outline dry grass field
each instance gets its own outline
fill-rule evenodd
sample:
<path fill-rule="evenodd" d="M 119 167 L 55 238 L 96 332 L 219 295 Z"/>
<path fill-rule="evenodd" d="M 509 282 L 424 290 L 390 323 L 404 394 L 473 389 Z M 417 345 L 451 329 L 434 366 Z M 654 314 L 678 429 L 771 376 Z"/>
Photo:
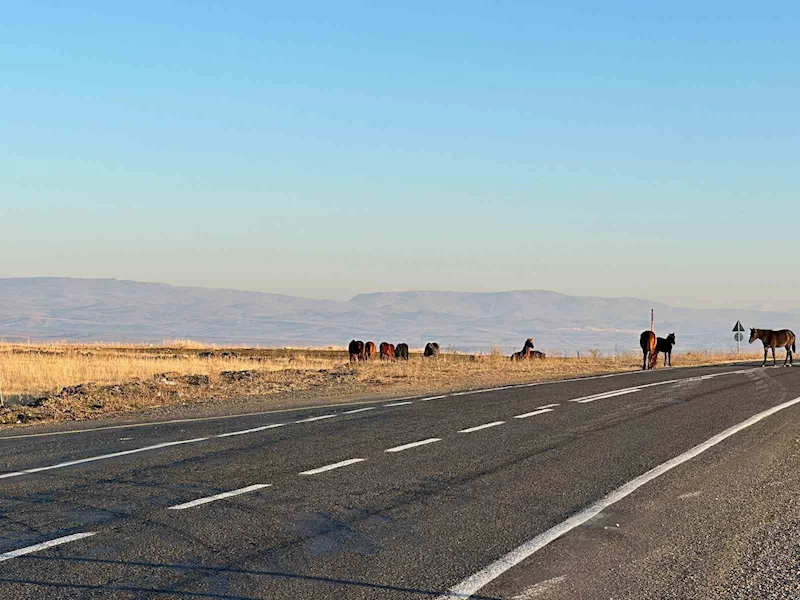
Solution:
<path fill-rule="evenodd" d="M 109 344 L 0 344 L 0 385 L 7 407 L 0 409 L 0 425 L 95 418 L 150 408 L 201 403 L 257 401 L 266 408 L 295 406 L 319 399 L 329 402 L 344 401 L 366 396 L 391 396 L 446 392 L 473 388 L 637 370 L 642 358 L 634 353 L 614 357 L 590 356 L 579 358 L 548 357 L 545 361 L 511 362 L 505 354 L 471 355 L 444 352 L 438 359 L 426 359 L 414 352 L 408 362 L 373 361 L 350 364 L 343 348 L 311 349 L 218 348 L 187 340 L 167 340 L 160 346 Z M 757 355 L 725 355 L 701 353 L 674 354 L 673 366 L 700 365 L 761 358 Z"/>

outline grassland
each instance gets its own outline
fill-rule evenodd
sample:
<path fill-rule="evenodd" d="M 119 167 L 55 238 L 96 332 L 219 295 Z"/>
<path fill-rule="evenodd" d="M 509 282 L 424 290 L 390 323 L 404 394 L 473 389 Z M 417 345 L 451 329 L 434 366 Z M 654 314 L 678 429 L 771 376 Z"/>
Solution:
<path fill-rule="evenodd" d="M 186 340 L 167 340 L 160 346 L 140 346 L 109 344 L 0 344 L 0 383 L 7 407 L 0 409 L 0 424 L 6 425 L 99 418 L 147 409 L 200 404 L 243 403 L 263 405 L 264 409 L 290 407 L 322 400 L 328 403 L 369 396 L 391 396 L 438 393 L 482 387 L 636 370 L 641 366 L 641 357 L 634 353 L 610 357 L 598 355 L 576 358 L 549 357 L 546 361 L 512 362 L 503 354 L 473 355 L 444 353 L 437 359 L 426 359 L 414 352 L 408 362 L 373 361 L 350 364 L 344 348 L 311 349 L 216 348 Z M 702 353 L 674 354 L 673 366 L 701 365 L 760 358 L 755 355 L 726 355 Z"/>

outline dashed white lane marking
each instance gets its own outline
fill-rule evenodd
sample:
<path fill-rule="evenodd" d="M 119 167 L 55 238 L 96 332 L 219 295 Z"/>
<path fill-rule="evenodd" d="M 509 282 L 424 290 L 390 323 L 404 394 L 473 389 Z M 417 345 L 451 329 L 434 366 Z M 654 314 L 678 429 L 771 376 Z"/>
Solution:
<path fill-rule="evenodd" d="M 220 438 L 242 435 L 276 428 L 281 427 L 288 425 L 288 423 L 276 423 L 268 425 L 249 429 L 225 433 L 216 435 L 215 437 Z"/>
<path fill-rule="evenodd" d="M 629 394 L 634 393 L 641 391 L 641 388 L 630 388 L 632 389 L 617 390 L 617 391 L 580 398 L 571 400 L 572 402 L 583 403 L 587 403 L 602 399 L 611 398 Z"/>
<path fill-rule="evenodd" d="M 4 561 L 35 552 L 82 539 L 95 535 L 95 532 L 84 532 L 58 538 L 38 544 L 0 554 L 0 561 Z"/>
<path fill-rule="evenodd" d="M 328 414 L 324 415 L 312 417 L 295 421 L 294 423 L 306 423 L 333 418 L 337 416 L 337 414 Z"/>
<path fill-rule="evenodd" d="M 552 408 L 545 408 L 539 409 L 534 411 L 514 416 L 513 418 L 518 419 L 522 419 L 554 411 Z"/>
<path fill-rule="evenodd" d="M 341 414 L 354 414 L 367 411 L 375 410 L 377 408 L 373 406 L 371 407 L 367 407 L 346 411 Z"/>
<path fill-rule="evenodd" d="M 490 582 L 560 537 L 593 518 L 610 506 L 626 497 L 644 485 L 680 465 L 688 461 L 735 434 L 780 411 L 800 403 L 800 396 L 756 414 L 744 421 L 725 430 L 702 443 L 658 466 L 618 488 L 580 512 L 519 546 L 487 567 L 464 580 L 436 599 L 441 600 L 457 598 L 463 599 L 469 598 Z"/>
<path fill-rule="evenodd" d="M 413 404 L 413 402 L 409 401 L 405 401 L 401 402 L 396 402 L 384 405 L 382 406 L 387 407 L 393 407 L 409 405 Z"/>
<path fill-rule="evenodd" d="M 538 583 L 525 589 L 522 593 L 512 598 L 512 600 L 532 600 L 545 594 L 566 580 L 566 576 L 558 576 Z"/>
<path fill-rule="evenodd" d="M 470 433 L 481 430 L 501 425 L 505 423 L 505 421 L 497 421 L 488 423 L 461 430 L 460 429 L 459 433 Z"/>
<path fill-rule="evenodd" d="M 340 462 L 310 470 L 299 473 L 299 475 L 314 475 L 347 466 L 361 462 L 365 461 L 367 459 L 359 458 L 345 460 Z"/>
<path fill-rule="evenodd" d="M 246 487 L 198 499 L 185 503 L 169 507 L 168 510 L 183 510 L 227 498 L 255 491 L 271 486 L 271 484 L 256 484 Z"/>
<path fill-rule="evenodd" d="M 447 395 L 440 395 L 436 396 L 432 396 L 418 399 L 418 402 L 430 401 L 431 400 L 441 399 L 447 397 Z"/>
<path fill-rule="evenodd" d="M 207 437 L 193 439 L 169 442 L 139 448 L 70 461 L 47 466 L 28 469 L 20 471 L 5 473 L 0 474 L 0 479 L 15 477 L 30 474 L 86 463 L 128 455 L 167 447 L 200 442 L 208 440 Z"/>
<path fill-rule="evenodd" d="M 429 444 L 441 441 L 441 438 L 430 438 L 423 440 L 409 443 L 399 446 L 384 450 L 388 453 L 393 453 L 403 451 L 412 448 Z"/>
<path fill-rule="evenodd" d="M 555 408 L 561 405 L 558 403 L 552 403 L 554 404 L 550 404 L 541 406 L 535 408 L 535 410 L 546 409 L 551 408 Z"/>

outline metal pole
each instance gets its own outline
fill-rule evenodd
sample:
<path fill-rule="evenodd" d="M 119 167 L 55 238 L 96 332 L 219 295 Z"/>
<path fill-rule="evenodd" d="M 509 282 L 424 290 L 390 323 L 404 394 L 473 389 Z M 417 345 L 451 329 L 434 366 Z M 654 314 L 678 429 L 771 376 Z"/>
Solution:
<path fill-rule="evenodd" d="M 654 332 L 654 311 L 655 310 L 651 309 L 651 324 L 650 331 L 653 332 Z"/>

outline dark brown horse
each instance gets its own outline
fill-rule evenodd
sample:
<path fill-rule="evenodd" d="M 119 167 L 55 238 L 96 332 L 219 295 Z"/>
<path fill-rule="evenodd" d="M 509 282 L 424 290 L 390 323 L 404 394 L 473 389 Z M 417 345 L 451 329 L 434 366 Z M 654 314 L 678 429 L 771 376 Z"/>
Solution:
<path fill-rule="evenodd" d="M 775 351 L 776 347 L 784 347 L 786 351 L 786 357 L 784 362 L 784 366 L 792 366 L 793 362 L 793 352 L 796 351 L 795 346 L 796 338 L 794 333 L 789 330 L 781 330 L 777 331 L 751 328 L 751 332 L 749 340 L 751 344 L 758 338 L 762 341 L 764 348 L 764 358 L 762 366 L 766 366 L 768 348 L 772 348 L 773 366 L 776 365 Z"/>
<path fill-rule="evenodd" d="M 657 358 L 657 339 L 654 332 L 648 330 L 641 333 L 640 338 L 640 347 L 643 352 L 643 370 L 652 369 L 655 367 Z"/>
<path fill-rule="evenodd" d="M 349 352 L 350 362 L 364 360 L 364 352 L 365 346 L 363 341 L 352 340 L 349 345 L 348 350 Z"/>
<path fill-rule="evenodd" d="M 676 338 L 674 333 L 670 333 L 666 338 L 657 338 L 656 351 L 656 357 L 659 352 L 664 353 L 664 366 L 671 365 L 671 354 L 673 346 L 676 344 Z"/>
<path fill-rule="evenodd" d="M 529 337 L 525 342 L 522 350 L 511 355 L 511 360 L 514 361 L 528 360 L 532 358 L 532 354 L 534 346 L 533 339 Z"/>
<path fill-rule="evenodd" d="M 370 360 L 376 353 L 376 347 L 373 341 L 369 341 L 365 343 L 364 354 L 364 360 Z"/>
<path fill-rule="evenodd" d="M 402 360 L 409 361 L 409 346 L 405 343 L 399 343 L 395 349 L 395 356 L 397 360 Z"/>
<path fill-rule="evenodd" d="M 392 343 L 384 342 L 379 345 L 380 359 L 383 360 L 394 360 L 395 356 L 395 347 Z"/>
<path fill-rule="evenodd" d="M 430 342 L 426 344 L 424 351 L 424 357 L 438 357 L 440 350 L 439 344 L 435 342 Z"/>

